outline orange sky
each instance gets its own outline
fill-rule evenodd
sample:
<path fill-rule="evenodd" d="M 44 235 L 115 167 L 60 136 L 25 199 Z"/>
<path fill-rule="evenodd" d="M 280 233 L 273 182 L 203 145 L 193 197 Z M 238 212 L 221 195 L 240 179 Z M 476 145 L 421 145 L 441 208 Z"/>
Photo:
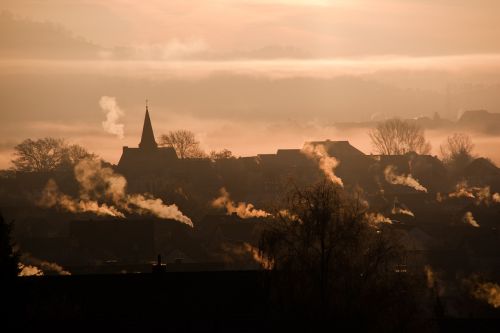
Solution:
<path fill-rule="evenodd" d="M 214 0 L 133 1 L 129 0 L 2 0 L 0 6 L 0 60 L 0 168 L 7 167 L 13 145 L 28 137 L 58 136 L 83 145 L 116 164 L 122 145 L 137 145 L 144 109 L 144 99 L 149 98 L 156 135 L 173 129 L 186 128 L 195 131 L 206 149 L 228 148 L 241 155 L 272 152 L 281 147 L 297 147 L 307 139 L 349 139 L 369 153 L 370 148 L 365 133 L 338 133 L 331 125 L 339 121 L 362 121 L 373 118 L 430 116 L 436 112 L 453 120 L 464 110 L 479 109 L 500 112 L 500 22 L 498 18 L 500 2 L 491 0 L 331 0 Z M 105 132 L 102 125 L 107 113 L 98 106 L 102 96 L 114 97 L 123 112 L 118 121 L 124 125 L 124 139 Z M 497 138 L 476 138 L 478 152 L 491 152 Z M 437 148 L 443 134 L 431 134 Z"/>

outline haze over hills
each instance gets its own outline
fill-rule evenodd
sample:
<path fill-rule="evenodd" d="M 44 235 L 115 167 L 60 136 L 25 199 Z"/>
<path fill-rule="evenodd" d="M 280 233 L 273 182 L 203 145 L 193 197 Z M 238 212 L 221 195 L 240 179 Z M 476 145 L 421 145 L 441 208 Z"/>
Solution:
<path fill-rule="evenodd" d="M 0 167 L 8 167 L 13 145 L 28 137 L 58 136 L 82 144 L 114 163 L 118 160 L 119 146 L 132 144 L 140 129 L 132 126 L 140 121 L 144 98 L 150 99 L 159 134 L 182 127 L 195 131 L 206 150 L 228 148 L 238 155 L 270 153 L 281 147 L 299 147 L 306 140 L 337 139 L 350 140 L 367 153 L 372 149 L 362 134 L 336 132 L 330 125 L 342 122 L 360 122 L 397 116 L 402 118 L 431 117 L 437 112 L 442 119 L 456 120 L 466 110 L 487 110 L 494 113 L 500 112 L 498 99 L 500 62 L 494 43 L 478 42 L 489 36 L 495 21 L 485 13 L 478 11 L 476 18 L 491 30 L 478 25 L 472 30 L 459 34 L 463 27 L 452 19 L 449 23 L 458 31 L 445 31 L 454 37 L 445 42 L 424 43 L 422 38 L 412 40 L 413 49 L 392 50 L 384 42 L 379 49 L 357 48 L 351 41 L 341 53 L 319 47 L 325 27 L 308 28 L 288 18 L 283 19 L 286 25 L 305 32 L 284 40 L 272 35 L 264 40 L 253 39 L 250 47 L 236 42 L 224 46 L 212 31 L 197 31 L 190 36 L 161 35 L 133 17 L 133 5 L 119 10 L 110 5 L 98 4 L 76 5 L 62 16 L 51 10 L 55 4 L 51 3 L 44 8 L 29 2 L 5 2 L 2 7 L 9 11 L 0 15 L 0 25 L 10 34 L 2 34 L 0 45 L 0 96 L 2 111 L 1 118 Z M 121 140 L 102 131 L 103 112 L 98 104 L 102 96 L 113 96 L 124 111 L 125 138 Z M 311 5 L 307 9 L 325 19 L 343 14 L 347 21 L 356 22 L 355 4 L 343 7 L 334 3 L 323 15 L 325 7 Z M 266 9 L 270 30 L 278 29 L 280 20 L 268 6 L 260 4 L 253 7 L 256 13 Z M 476 145 L 481 152 L 491 149 L 494 139 L 478 136 Z M 276 8 L 294 13 L 305 8 L 301 3 L 287 4 L 278 3 Z M 450 10 L 461 16 L 463 7 L 443 4 L 434 5 L 437 12 Z M 97 23 L 93 25 L 78 19 L 76 8 L 81 12 L 93 13 Z M 412 9 L 398 8 L 413 15 L 425 15 L 419 4 Z M 430 133 L 437 148 L 446 134 Z M 98 24 L 106 24 L 105 33 L 95 33 Z M 149 20 L 158 20 L 154 10 L 147 10 Z M 420 32 L 429 38 L 438 38 L 423 28 Z M 145 39 L 149 33 L 158 34 L 155 41 Z M 124 40 L 122 32 L 130 31 L 130 41 Z M 239 29 L 248 23 L 231 22 Z M 231 10 L 237 12 L 241 4 L 232 4 Z M 408 21 L 408 33 L 417 33 Z M 200 23 L 210 19 L 200 14 Z M 368 4 L 365 10 L 378 11 Z M 271 140 L 259 140 L 272 134 Z M 183 5 L 184 10 L 189 11 L 190 5 Z M 126 28 L 126 20 L 134 23 Z M 318 44 L 310 48 L 309 41 Z M 138 5 L 136 11 L 146 10 Z M 177 20 L 189 19 L 181 16 Z"/>

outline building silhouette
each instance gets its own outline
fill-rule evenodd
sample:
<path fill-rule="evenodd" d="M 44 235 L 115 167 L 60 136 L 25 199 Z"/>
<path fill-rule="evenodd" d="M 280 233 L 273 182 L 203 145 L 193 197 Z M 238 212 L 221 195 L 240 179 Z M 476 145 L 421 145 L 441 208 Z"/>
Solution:
<path fill-rule="evenodd" d="M 155 139 L 150 117 L 148 107 L 146 104 L 146 109 L 141 140 L 137 148 L 133 147 L 124 146 L 122 154 L 117 167 L 118 171 L 128 175 L 156 173 L 161 171 L 175 163 L 178 158 L 175 149 L 171 147 L 159 147 Z"/>

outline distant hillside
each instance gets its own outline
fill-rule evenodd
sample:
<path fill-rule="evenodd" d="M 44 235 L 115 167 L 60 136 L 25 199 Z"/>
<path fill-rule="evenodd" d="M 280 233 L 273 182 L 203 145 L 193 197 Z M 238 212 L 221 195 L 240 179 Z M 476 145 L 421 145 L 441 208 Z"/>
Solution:
<path fill-rule="evenodd" d="M 500 134 L 500 113 L 492 113 L 485 110 L 476 110 L 472 111 L 465 111 L 456 124 L 461 128 L 491 134 Z"/>
<path fill-rule="evenodd" d="M 454 129 L 479 132 L 492 135 L 500 135 L 500 113 L 494 113 L 484 110 L 470 110 L 464 112 L 462 116 L 455 122 L 447 119 L 442 118 L 436 113 L 433 118 L 427 117 L 421 117 L 414 119 L 406 119 L 409 121 L 414 122 L 426 129 Z M 337 123 L 334 125 L 338 128 L 372 128 L 376 126 L 379 121 L 371 121 L 367 122 L 351 122 Z"/>

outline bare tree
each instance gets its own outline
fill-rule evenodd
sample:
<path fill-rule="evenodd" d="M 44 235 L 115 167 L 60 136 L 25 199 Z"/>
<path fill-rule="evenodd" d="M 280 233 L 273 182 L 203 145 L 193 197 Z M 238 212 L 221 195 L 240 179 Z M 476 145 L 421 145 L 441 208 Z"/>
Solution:
<path fill-rule="evenodd" d="M 218 151 L 212 150 L 209 155 L 212 160 L 216 160 L 225 159 L 234 158 L 234 157 L 231 151 L 227 149 L 225 149 Z"/>
<path fill-rule="evenodd" d="M 266 258 L 275 271 L 284 272 L 283 278 L 274 285 L 284 303 L 299 304 L 299 311 L 312 311 L 312 316 L 328 316 L 350 308 L 356 314 L 361 304 L 366 305 L 368 311 L 372 311 L 369 301 L 378 302 L 376 298 L 368 299 L 373 294 L 383 294 L 390 289 L 393 296 L 399 287 L 395 281 L 398 277 L 395 271 L 396 264 L 401 263 L 402 253 L 397 242 L 392 239 L 391 229 L 381 227 L 377 229 L 370 224 L 359 200 L 343 191 L 340 187 L 326 181 L 304 189 L 295 188 L 286 196 L 285 209 L 275 213 L 276 218 L 270 221 L 267 228 L 263 231 L 259 245 L 262 257 Z"/>
<path fill-rule="evenodd" d="M 60 164 L 63 159 L 64 145 L 64 140 L 48 137 L 36 140 L 27 139 L 14 147 L 15 150 L 14 155 L 15 157 L 12 161 L 14 168 L 18 171 L 51 171 L 56 169 Z"/>
<path fill-rule="evenodd" d="M 48 137 L 36 140 L 27 139 L 14 147 L 14 154 L 15 158 L 11 161 L 14 165 L 14 170 L 31 172 L 34 171 L 49 171 L 71 169 L 80 161 L 84 159 L 93 159 L 97 157 L 96 155 L 87 151 L 84 147 L 75 144 L 69 145 L 62 139 Z"/>
<path fill-rule="evenodd" d="M 72 145 L 65 145 L 63 154 L 63 158 L 61 163 L 58 169 L 62 169 L 71 170 L 79 162 L 83 160 L 90 159 L 96 159 L 98 155 L 91 153 L 85 148 L 76 144 Z"/>
<path fill-rule="evenodd" d="M 451 166 L 458 167 L 462 167 L 468 164 L 473 158 L 472 152 L 474 147 L 471 138 L 467 134 L 463 133 L 455 133 L 447 137 L 446 141 L 440 146 L 442 156 L 445 163 Z"/>
<path fill-rule="evenodd" d="M 384 121 L 378 124 L 377 127 L 369 132 L 372 143 L 378 154 L 385 155 L 401 155 L 410 152 L 415 152 L 421 154 L 426 154 L 430 152 L 431 148 L 430 143 L 426 141 L 423 129 L 418 124 L 396 118 Z"/>
<path fill-rule="evenodd" d="M 186 158 L 199 158 L 206 157 L 206 155 L 203 151 L 200 146 L 199 141 L 197 141 L 193 132 L 186 130 L 178 130 L 174 131 L 171 131 L 166 134 L 160 136 L 160 145 L 174 148 L 179 158 L 183 159 Z"/>
<path fill-rule="evenodd" d="M 96 155 L 88 152 L 84 147 L 77 145 L 69 145 L 62 139 L 47 137 L 37 140 L 27 139 L 14 147 L 14 158 L 12 162 L 16 171 L 35 172 L 42 172 L 58 170 L 70 169 L 81 160 L 89 158 L 96 158 Z"/>

